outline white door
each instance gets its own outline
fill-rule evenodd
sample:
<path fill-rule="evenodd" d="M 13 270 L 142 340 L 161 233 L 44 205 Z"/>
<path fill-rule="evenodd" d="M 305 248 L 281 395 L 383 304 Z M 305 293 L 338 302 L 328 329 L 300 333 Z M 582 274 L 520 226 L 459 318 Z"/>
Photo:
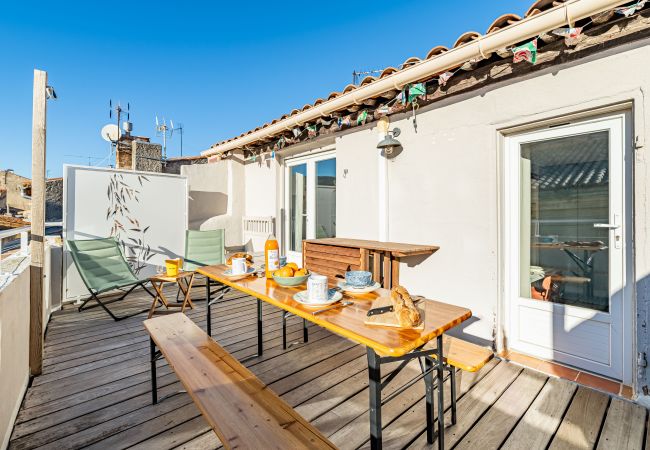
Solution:
<path fill-rule="evenodd" d="M 513 136 L 506 139 L 505 212 L 507 344 L 508 348 L 538 357 L 563 363 L 630 383 L 632 374 L 630 289 L 626 285 L 626 247 L 630 247 L 631 232 L 626 227 L 626 148 L 626 114 L 621 114 Z"/>
<path fill-rule="evenodd" d="M 288 261 L 302 264 L 302 240 L 307 239 L 331 237 L 336 236 L 336 160 L 333 153 L 329 152 L 315 156 L 291 160 L 286 163 L 285 190 L 285 237 L 286 253 Z"/>

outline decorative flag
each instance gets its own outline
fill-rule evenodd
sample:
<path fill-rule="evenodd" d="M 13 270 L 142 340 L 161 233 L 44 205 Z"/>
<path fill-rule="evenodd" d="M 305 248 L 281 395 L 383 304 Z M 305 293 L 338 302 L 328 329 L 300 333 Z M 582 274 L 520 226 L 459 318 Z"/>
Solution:
<path fill-rule="evenodd" d="M 453 73 L 451 72 L 445 72 L 441 74 L 440 73 L 438 80 L 439 85 L 441 86 L 445 86 L 449 80 L 453 75 Z"/>
<path fill-rule="evenodd" d="M 384 115 L 389 114 L 390 112 L 390 107 L 389 107 L 386 105 L 381 105 L 377 110 L 378 113 Z"/>
<path fill-rule="evenodd" d="M 351 124 L 351 119 L 350 115 L 348 115 L 346 116 L 341 118 L 340 116 L 338 119 L 338 125 L 339 129 L 343 127 L 344 126 L 348 126 L 348 128 Z"/>
<path fill-rule="evenodd" d="M 513 54 L 513 62 L 518 63 L 522 61 L 527 61 L 532 64 L 536 64 L 537 52 L 537 39 L 533 40 L 520 46 L 516 47 L 512 50 Z"/>
<path fill-rule="evenodd" d="M 294 127 L 292 130 L 292 132 L 295 138 L 299 137 L 301 133 L 300 129 L 298 127 Z"/>
<path fill-rule="evenodd" d="M 271 159 L 275 159 L 275 151 L 274 149 L 271 153 Z"/>
<path fill-rule="evenodd" d="M 407 85 L 395 98 L 395 100 L 402 103 L 404 106 L 407 102 L 407 94 L 406 92 L 408 88 L 408 86 Z"/>
<path fill-rule="evenodd" d="M 418 97 L 425 96 L 426 94 L 426 84 L 424 83 L 417 83 L 415 84 L 414 84 L 409 87 L 408 100 L 409 103 L 416 99 Z"/>
<path fill-rule="evenodd" d="M 357 119 L 357 125 L 361 125 L 362 124 L 366 121 L 368 114 L 367 110 L 363 110 L 362 112 L 358 114 Z"/>
<path fill-rule="evenodd" d="M 624 17 L 629 17 L 639 10 L 640 10 L 645 6 L 646 0 L 641 0 L 636 3 L 632 5 L 615 8 L 615 12 L 619 14 L 626 16 Z"/>
<path fill-rule="evenodd" d="M 317 132 L 317 128 L 316 125 L 309 125 L 305 128 L 307 128 L 308 134 L 309 137 L 313 137 L 316 136 Z"/>
<path fill-rule="evenodd" d="M 575 46 L 578 42 L 580 36 L 581 36 L 583 28 L 581 27 L 573 27 L 569 28 L 562 28 L 554 30 L 553 34 L 564 37 L 565 39 L 565 44 L 568 46 Z"/>

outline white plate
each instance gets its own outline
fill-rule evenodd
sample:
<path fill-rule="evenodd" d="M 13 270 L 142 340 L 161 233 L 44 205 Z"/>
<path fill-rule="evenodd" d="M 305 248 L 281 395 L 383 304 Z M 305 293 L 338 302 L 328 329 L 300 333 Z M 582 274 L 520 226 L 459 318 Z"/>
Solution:
<path fill-rule="evenodd" d="M 252 274 L 256 271 L 254 267 L 248 267 L 247 271 L 246 273 L 238 274 L 233 274 L 231 268 L 224 270 L 223 275 L 229 277 L 237 277 L 244 276 Z"/>
<path fill-rule="evenodd" d="M 327 306 L 337 302 L 342 299 L 342 294 L 338 291 L 331 293 L 328 300 L 320 302 L 311 302 L 308 297 L 308 290 L 304 290 L 297 293 L 293 296 L 294 300 L 301 304 L 305 306 L 312 307 L 318 307 Z"/>
<path fill-rule="evenodd" d="M 354 287 L 349 285 L 344 281 L 340 281 L 337 286 L 343 290 L 343 291 L 354 294 L 361 294 L 373 292 L 381 287 L 381 284 L 377 282 L 373 282 L 371 285 L 359 288 L 360 287 Z"/>

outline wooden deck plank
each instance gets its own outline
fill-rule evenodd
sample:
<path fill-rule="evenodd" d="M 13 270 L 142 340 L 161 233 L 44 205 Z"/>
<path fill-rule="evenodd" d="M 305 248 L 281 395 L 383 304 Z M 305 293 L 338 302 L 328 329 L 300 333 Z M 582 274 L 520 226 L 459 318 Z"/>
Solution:
<path fill-rule="evenodd" d="M 469 450 L 478 448 L 487 450 L 499 448 L 519 420 L 525 413 L 546 382 L 547 377 L 538 372 L 526 369 L 519 376 L 508 388 L 493 405 L 462 439 L 455 448 Z"/>
<path fill-rule="evenodd" d="M 385 447 L 390 448 L 403 448 L 421 434 L 424 429 L 424 424 L 422 418 L 426 412 L 426 399 L 421 399 L 394 421 L 383 428 L 383 439 Z M 483 368 L 476 372 L 470 373 L 465 373 L 459 372 L 457 375 L 457 398 L 459 399 L 490 372 L 499 362 L 494 360 L 487 363 Z M 445 411 L 451 407 L 450 386 L 449 379 L 444 383 L 445 403 Z M 370 449 L 370 444 L 367 438 L 361 449 Z M 437 416 L 437 403 L 434 399 L 434 416 Z"/>
<path fill-rule="evenodd" d="M 609 397 L 602 393 L 589 388 L 579 387 L 560 426 L 551 443 L 549 450 L 593 449 L 596 443 L 609 401 Z"/>
<path fill-rule="evenodd" d="M 559 425 L 576 389 L 576 385 L 563 380 L 550 378 L 536 399 L 511 434 L 502 448 L 507 449 L 528 449 L 545 448 L 551 440 Z"/>
<path fill-rule="evenodd" d="M 446 414 L 445 435 L 445 445 L 450 448 L 457 444 L 460 440 L 472 427 L 476 422 L 492 405 L 519 375 L 523 369 L 510 364 L 500 363 L 473 387 L 468 393 L 458 400 L 457 404 L 458 412 L 458 419 L 456 425 L 451 425 L 449 414 Z M 409 448 L 423 449 L 428 447 L 425 433 L 422 433 Z"/>
<path fill-rule="evenodd" d="M 626 450 L 641 450 L 643 446 L 646 416 L 647 412 L 645 408 L 625 400 L 614 398 L 611 401 L 596 449 L 601 450 L 609 449 Z"/>

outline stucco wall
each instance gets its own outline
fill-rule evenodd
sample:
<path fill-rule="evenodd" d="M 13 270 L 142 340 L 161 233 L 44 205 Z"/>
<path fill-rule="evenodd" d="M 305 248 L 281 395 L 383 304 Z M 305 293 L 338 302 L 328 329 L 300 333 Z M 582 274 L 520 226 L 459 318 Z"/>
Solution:
<path fill-rule="evenodd" d="M 245 216 L 276 216 L 277 208 L 276 187 L 278 183 L 278 175 L 279 165 L 277 159 L 267 159 L 263 161 L 259 158 L 255 161 L 249 161 L 244 165 L 245 189 Z"/>
<path fill-rule="evenodd" d="M 13 422 L 17 413 L 29 380 L 29 265 L 9 285 L 0 291 L 0 434 L 0 448 L 6 448 L 12 431 Z"/>

